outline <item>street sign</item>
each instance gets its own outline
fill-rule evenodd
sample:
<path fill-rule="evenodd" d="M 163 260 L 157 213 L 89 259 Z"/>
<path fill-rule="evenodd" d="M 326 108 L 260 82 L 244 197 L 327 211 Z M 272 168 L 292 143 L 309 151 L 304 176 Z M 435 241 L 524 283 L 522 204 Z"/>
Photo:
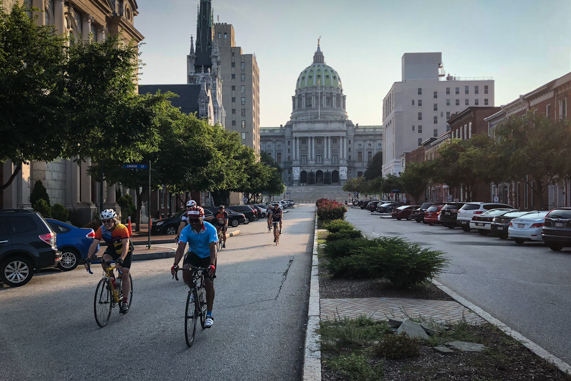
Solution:
<path fill-rule="evenodd" d="M 392 191 L 395 193 L 399 193 L 401 191 L 398 189 L 393 189 Z"/>
<path fill-rule="evenodd" d="M 128 169 L 146 169 L 147 167 L 147 165 L 145 164 L 123 164 L 123 168 Z"/>
<path fill-rule="evenodd" d="M 286 192 L 286 194 L 290 194 L 290 192 Z"/>

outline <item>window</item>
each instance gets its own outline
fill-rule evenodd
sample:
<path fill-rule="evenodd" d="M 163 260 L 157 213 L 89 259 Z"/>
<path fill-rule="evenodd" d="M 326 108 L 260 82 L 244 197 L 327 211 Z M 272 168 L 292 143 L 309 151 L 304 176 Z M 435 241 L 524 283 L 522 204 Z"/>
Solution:
<path fill-rule="evenodd" d="M 418 128 L 418 133 L 422 133 L 422 125 L 419 125 Z"/>
<path fill-rule="evenodd" d="M 348 155 L 348 160 L 351 160 L 351 155 Z"/>
<path fill-rule="evenodd" d="M 434 129 L 433 131 L 433 135 L 434 137 L 438 137 L 438 129 Z"/>
<path fill-rule="evenodd" d="M 450 117 L 450 112 L 446 112 L 446 118 L 449 119 Z"/>
<path fill-rule="evenodd" d="M 289 140 L 287 143 L 289 147 L 291 142 Z M 289 151 L 288 150 L 288 152 L 289 152 Z"/>
<path fill-rule="evenodd" d="M 450 89 L 448 86 L 446 89 L 446 94 L 449 95 L 450 93 Z"/>
<path fill-rule="evenodd" d="M 468 106 L 469 106 L 469 99 L 465 99 L 465 105 Z"/>
<path fill-rule="evenodd" d="M 221 37 L 221 33 L 219 33 L 218 36 L 219 40 Z"/>
<path fill-rule="evenodd" d="M 476 85 L 474 91 L 475 94 L 479 94 L 479 86 Z"/>
<path fill-rule="evenodd" d="M 484 94 L 488 94 L 488 85 L 485 85 L 484 88 Z"/>
<path fill-rule="evenodd" d="M 236 121 L 234 120 L 232 120 L 232 126 L 236 126 Z"/>
<path fill-rule="evenodd" d="M 245 105 L 246 103 L 246 98 L 245 97 L 241 97 L 241 105 Z"/>
<path fill-rule="evenodd" d="M 241 122 L 241 128 L 244 128 L 242 129 L 246 128 L 246 122 L 247 121 L 243 120 Z"/>
<path fill-rule="evenodd" d="M 236 109 L 232 109 L 232 114 L 236 114 Z"/>
<path fill-rule="evenodd" d="M 232 91 L 235 91 L 235 87 L 236 88 L 233 84 L 232 89 Z"/>
<path fill-rule="evenodd" d="M 451 130 L 451 126 L 447 124 L 446 127 L 446 132 L 449 132 Z"/>
<path fill-rule="evenodd" d="M 479 99 L 475 99 L 474 103 L 475 102 L 474 104 L 477 106 L 479 105 Z"/>
<path fill-rule="evenodd" d="M 469 86 L 465 86 L 465 94 L 469 94 Z"/>
<path fill-rule="evenodd" d="M 368 157 L 368 161 L 371 161 L 373 156 L 372 151 L 368 151 L 368 155 L 367 155 Z"/>
<path fill-rule="evenodd" d="M 241 81 L 244 82 L 245 80 L 245 74 L 241 74 Z"/>
<path fill-rule="evenodd" d="M 456 87 L 455 90 L 455 94 L 460 94 L 459 89 L 459 87 Z"/>
<path fill-rule="evenodd" d="M 241 62 L 241 70 L 245 70 L 245 62 Z"/>
<path fill-rule="evenodd" d="M 287 152 L 290 153 L 291 153 L 291 151 L 289 147 Z"/>
<path fill-rule="evenodd" d="M 419 99 L 418 102 L 418 106 L 421 107 L 422 105 L 422 99 Z"/>
<path fill-rule="evenodd" d="M 562 99 L 560 100 L 559 101 L 559 119 L 562 119 L 567 117 L 567 103 L 566 99 Z"/>
<path fill-rule="evenodd" d="M 413 124 L 412 129 L 413 133 L 415 131 L 415 127 Z"/>
<path fill-rule="evenodd" d="M 433 110 L 436 111 L 438 111 L 438 105 L 436 104 L 434 104 Z"/>
<path fill-rule="evenodd" d="M 224 36 L 225 39 L 227 39 L 227 33 L 225 33 Z"/>
<path fill-rule="evenodd" d="M 316 155 L 316 163 L 320 164 L 323 163 L 323 156 L 321 155 Z"/>
<path fill-rule="evenodd" d="M 231 74 L 231 79 L 235 79 L 235 74 Z"/>
<path fill-rule="evenodd" d="M 414 98 L 412 101 L 412 104 L 414 107 L 415 103 Z"/>
<path fill-rule="evenodd" d="M 336 155 L 332 155 L 332 163 L 334 164 L 338 164 L 338 156 Z"/>
<path fill-rule="evenodd" d="M 422 138 L 418 138 L 418 146 L 421 146 L 422 144 Z"/>
<path fill-rule="evenodd" d="M 235 67 L 235 62 L 231 62 L 231 67 Z"/>
<path fill-rule="evenodd" d="M 301 163 L 303 164 L 307 164 L 307 155 L 301 155 Z"/>
<path fill-rule="evenodd" d="M 363 152 L 361 151 L 359 152 L 358 153 L 358 162 L 362 162 L 363 160 Z"/>
<path fill-rule="evenodd" d="M 282 152 L 278 152 L 276 155 L 276 159 L 277 163 L 281 163 L 281 158 L 282 160 L 281 153 Z"/>
<path fill-rule="evenodd" d="M 422 95 L 422 88 L 418 88 L 418 95 Z"/>
<path fill-rule="evenodd" d="M 363 176 L 363 172 L 362 171 L 358 171 L 358 177 L 362 177 Z"/>
<path fill-rule="evenodd" d="M 241 109 L 241 116 L 244 117 L 246 116 L 246 109 L 242 108 L 244 109 Z"/>
<path fill-rule="evenodd" d="M 434 116 L 433 119 L 433 124 L 438 124 L 438 116 Z"/>
<path fill-rule="evenodd" d="M 242 132 L 241 135 L 242 140 L 245 140 L 246 138 L 246 133 L 244 132 Z"/>
<path fill-rule="evenodd" d="M 549 118 L 551 113 L 550 114 L 551 104 L 547 104 L 549 105 L 546 105 L 546 111 L 545 115 L 548 119 Z"/>
<path fill-rule="evenodd" d="M 333 140 L 333 143 L 337 143 L 337 141 L 335 137 Z M 351 144 L 351 140 L 349 138 L 348 143 L 349 144 Z"/>
<path fill-rule="evenodd" d="M 8 228 L 11 232 L 16 234 L 29 232 L 33 231 L 37 229 L 37 225 L 36 224 L 31 217 L 25 216 L 11 216 L 8 224 Z"/>
<path fill-rule="evenodd" d="M 450 104 L 450 99 L 447 99 L 446 102 L 446 106 L 450 106 L 451 102 Z"/>
<path fill-rule="evenodd" d="M 232 97 L 232 102 L 236 102 L 236 98 L 234 97 Z"/>
<path fill-rule="evenodd" d="M 241 88 L 241 93 L 244 94 L 245 92 L 245 85 L 242 85 Z"/>
<path fill-rule="evenodd" d="M 460 105 L 460 100 L 458 99 L 455 100 L 455 105 L 458 106 Z"/>
<path fill-rule="evenodd" d="M 351 147 L 349 147 L 348 150 L 348 152 L 351 152 Z"/>
<path fill-rule="evenodd" d="M 484 99 L 484 105 L 488 105 L 488 99 Z"/>
<path fill-rule="evenodd" d="M 418 112 L 418 120 L 422 120 L 422 112 Z"/>
<path fill-rule="evenodd" d="M 438 98 L 437 93 L 437 91 L 434 91 L 433 94 L 433 98 L 436 98 L 434 99 Z"/>

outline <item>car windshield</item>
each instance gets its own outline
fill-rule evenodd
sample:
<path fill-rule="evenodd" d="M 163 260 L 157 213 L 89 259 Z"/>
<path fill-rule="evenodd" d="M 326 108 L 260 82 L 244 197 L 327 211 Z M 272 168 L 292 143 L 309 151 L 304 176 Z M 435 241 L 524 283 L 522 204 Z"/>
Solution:
<path fill-rule="evenodd" d="M 465 211 L 468 210 L 476 210 L 480 208 L 480 204 L 465 204 L 461 209 Z"/>
<path fill-rule="evenodd" d="M 426 209 L 433 205 L 433 203 L 423 203 L 420 208 L 422 209 Z"/>
<path fill-rule="evenodd" d="M 447 204 L 441 209 L 458 209 L 464 204 Z"/>
<path fill-rule="evenodd" d="M 555 209 L 549 213 L 549 217 L 552 218 L 567 219 L 571 219 L 571 210 L 559 210 Z"/>
<path fill-rule="evenodd" d="M 427 211 L 428 212 L 434 212 L 439 210 L 439 206 L 432 206 L 428 208 Z"/>
<path fill-rule="evenodd" d="M 510 211 L 509 210 L 503 209 L 494 209 L 484 213 L 483 215 L 490 216 L 497 216 L 505 214 Z"/>
<path fill-rule="evenodd" d="M 385 207 L 383 206 L 390 206 L 393 204 L 389 203 L 385 203 L 381 205 L 381 206 Z"/>
<path fill-rule="evenodd" d="M 402 206 L 395 209 L 399 210 L 403 210 L 409 207 L 407 206 Z"/>
<path fill-rule="evenodd" d="M 540 211 L 538 212 L 530 212 L 527 214 L 516 219 L 519 221 L 524 220 L 544 219 L 545 217 L 549 212 L 550 211 Z"/>
<path fill-rule="evenodd" d="M 511 218 L 515 218 L 523 216 L 530 213 L 529 211 L 524 212 L 518 211 L 514 212 L 511 212 L 504 214 L 504 217 Z"/>

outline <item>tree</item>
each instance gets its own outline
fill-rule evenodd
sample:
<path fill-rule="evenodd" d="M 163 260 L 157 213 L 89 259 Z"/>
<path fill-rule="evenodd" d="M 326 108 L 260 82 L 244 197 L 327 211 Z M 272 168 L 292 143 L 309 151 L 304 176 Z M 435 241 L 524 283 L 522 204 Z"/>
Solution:
<path fill-rule="evenodd" d="M 47 205 L 50 206 L 50 201 L 48 193 L 41 180 L 37 180 L 34 185 L 33 189 L 30 195 L 30 202 L 33 208 L 35 208 L 37 202 L 42 199 L 46 201 Z"/>
<path fill-rule="evenodd" d="M 15 167 L 7 181 L 0 185 L 0 190 L 7 188 L 20 171 L 23 164 L 33 160 L 44 161 L 52 161 L 63 155 L 62 142 L 70 135 L 63 122 L 66 120 L 64 99 L 57 85 L 63 73 L 65 56 L 63 39 L 57 36 L 52 26 L 39 26 L 25 13 L 30 9 L 21 7 L 15 4 L 9 14 L 0 6 L 0 164 L 10 160 Z"/>
<path fill-rule="evenodd" d="M 386 194 L 389 193 L 393 193 L 393 192 L 398 194 L 402 192 L 403 191 L 403 187 L 401 181 L 401 180 L 397 175 L 393 174 L 388 174 L 384 180 L 382 184 L 382 189 L 381 187 L 382 192 Z"/>
<path fill-rule="evenodd" d="M 368 163 L 366 171 L 364 172 L 364 176 L 366 180 L 372 180 L 380 176 L 382 176 L 382 162 L 383 154 L 382 152 L 378 152 L 378 153 L 374 155 L 370 161 Z"/>
<path fill-rule="evenodd" d="M 414 203 L 419 203 L 420 196 L 424 194 L 427 187 L 430 182 L 432 174 L 432 162 L 428 161 L 420 163 L 410 163 L 406 165 L 405 171 L 401 174 L 400 179 L 405 191 L 413 198 Z"/>

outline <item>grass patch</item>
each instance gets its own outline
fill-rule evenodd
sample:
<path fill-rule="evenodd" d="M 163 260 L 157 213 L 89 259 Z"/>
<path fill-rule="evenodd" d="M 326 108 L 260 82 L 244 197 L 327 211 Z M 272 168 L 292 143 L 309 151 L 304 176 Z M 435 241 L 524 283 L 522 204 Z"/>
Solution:
<path fill-rule="evenodd" d="M 387 323 L 376 321 L 365 316 L 361 316 L 356 319 L 351 319 L 347 318 L 321 322 L 319 330 L 319 334 L 321 335 L 322 345 L 321 349 L 323 352 L 338 353 L 347 348 L 358 349 L 367 347 L 380 340 L 383 336 L 392 332 Z"/>
<path fill-rule="evenodd" d="M 339 371 L 339 372 L 347 377 L 351 380 L 360 381 L 375 381 L 382 380 L 384 375 L 382 363 L 372 365 L 369 359 L 363 354 L 358 354 L 352 353 L 349 355 L 344 355 L 333 359 L 328 362 L 328 366 Z"/>

